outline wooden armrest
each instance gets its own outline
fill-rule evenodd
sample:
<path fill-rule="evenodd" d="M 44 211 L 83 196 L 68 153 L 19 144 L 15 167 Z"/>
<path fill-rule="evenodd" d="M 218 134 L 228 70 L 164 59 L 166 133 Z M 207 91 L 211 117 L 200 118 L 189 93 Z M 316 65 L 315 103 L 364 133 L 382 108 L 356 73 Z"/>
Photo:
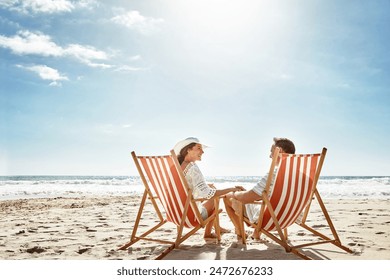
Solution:
<path fill-rule="evenodd" d="M 197 199 L 193 199 L 193 201 L 198 201 L 202 202 L 208 200 L 204 198 L 199 198 Z"/>

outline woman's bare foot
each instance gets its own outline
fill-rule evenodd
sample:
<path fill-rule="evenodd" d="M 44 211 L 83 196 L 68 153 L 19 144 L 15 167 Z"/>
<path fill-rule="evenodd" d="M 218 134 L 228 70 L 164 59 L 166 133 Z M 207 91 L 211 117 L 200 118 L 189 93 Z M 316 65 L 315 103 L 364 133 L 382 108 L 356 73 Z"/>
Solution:
<path fill-rule="evenodd" d="M 220 233 L 222 234 L 229 233 L 232 232 L 228 229 L 221 227 L 220 228 Z"/>
<path fill-rule="evenodd" d="M 207 234 L 205 233 L 203 238 L 206 239 L 217 239 L 217 235 L 213 233 L 212 233 Z"/>
<path fill-rule="evenodd" d="M 217 238 L 217 234 L 215 233 L 206 233 L 206 231 L 204 234 L 204 238 L 207 239 L 215 239 Z M 220 227 L 220 234 L 224 234 L 232 232 L 230 230 L 222 227 Z"/>

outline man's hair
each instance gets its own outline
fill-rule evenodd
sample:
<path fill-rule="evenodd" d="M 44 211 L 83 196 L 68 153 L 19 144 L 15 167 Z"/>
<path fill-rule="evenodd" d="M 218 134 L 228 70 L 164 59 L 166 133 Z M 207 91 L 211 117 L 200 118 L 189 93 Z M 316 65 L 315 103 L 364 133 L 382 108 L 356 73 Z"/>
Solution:
<path fill-rule="evenodd" d="M 294 143 L 290 140 L 286 138 L 276 138 L 276 137 L 272 140 L 274 140 L 275 146 L 281 148 L 285 153 L 294 154 L 295 154 L 295 147 Z"/>

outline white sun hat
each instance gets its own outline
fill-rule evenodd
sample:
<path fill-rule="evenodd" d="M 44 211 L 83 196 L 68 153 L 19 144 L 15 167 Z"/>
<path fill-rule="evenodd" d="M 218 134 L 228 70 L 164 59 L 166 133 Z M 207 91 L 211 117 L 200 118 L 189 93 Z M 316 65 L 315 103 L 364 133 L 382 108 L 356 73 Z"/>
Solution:
<path fill-rule="evenodd" d="M 198 138 L 193 137 L 189 137 L 185 139 L 178 142 L 173 148 L 176 155 L 179 155 L 181 150 L 188 145 L 194 143 L 202 145 L 202 148 L 208 148 L 209 146 L 202 144 Z"/>

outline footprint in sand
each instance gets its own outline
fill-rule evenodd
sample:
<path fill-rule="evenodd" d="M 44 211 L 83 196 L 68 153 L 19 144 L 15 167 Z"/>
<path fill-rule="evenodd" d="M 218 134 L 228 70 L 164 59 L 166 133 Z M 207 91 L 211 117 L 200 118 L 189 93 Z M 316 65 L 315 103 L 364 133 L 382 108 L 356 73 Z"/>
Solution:
<path fill-rule="evenodd" d="M 26 252 L 29 253 L 41 253 L 47 251 L 43 248 L 38 246 L 34 246 L 34 247 L 26 249 Z"/>
<path fill-rule="evenodd" d="M 106 223 L 98 225 L 95 227 L 109 227 L 110 225 Z"/>
<path fill-rule="evenodd" d="M 327 227 L 327 225 L 321 224 L 319 225 L 313 225 L 313 228 L 322 228 Z"/>
<path fill-rule="evenodd" d="M 79 249 L 78 251 L 75 251 L 79 254 L 82 254 L 90 250 L 92 248 L 83 248 Z"/>
<path fill-rule="evenodd" d="M 88 228 L 90 227 L 85 226 L 85 230 L 88 232 L 97 232 L 97 230 L 93 229 Z"/>
<path fill-rule="evenodd" d="M 27 231 L 29 233 L 35 233 L 39 230 L 36 228 L 28 228 Z"/>
<path fill-rule="evenodd" d="M 18 232 L 14 234 L 17 235 L 24 234 L 25 232 L 25 230 L 21 230 Z"/>

